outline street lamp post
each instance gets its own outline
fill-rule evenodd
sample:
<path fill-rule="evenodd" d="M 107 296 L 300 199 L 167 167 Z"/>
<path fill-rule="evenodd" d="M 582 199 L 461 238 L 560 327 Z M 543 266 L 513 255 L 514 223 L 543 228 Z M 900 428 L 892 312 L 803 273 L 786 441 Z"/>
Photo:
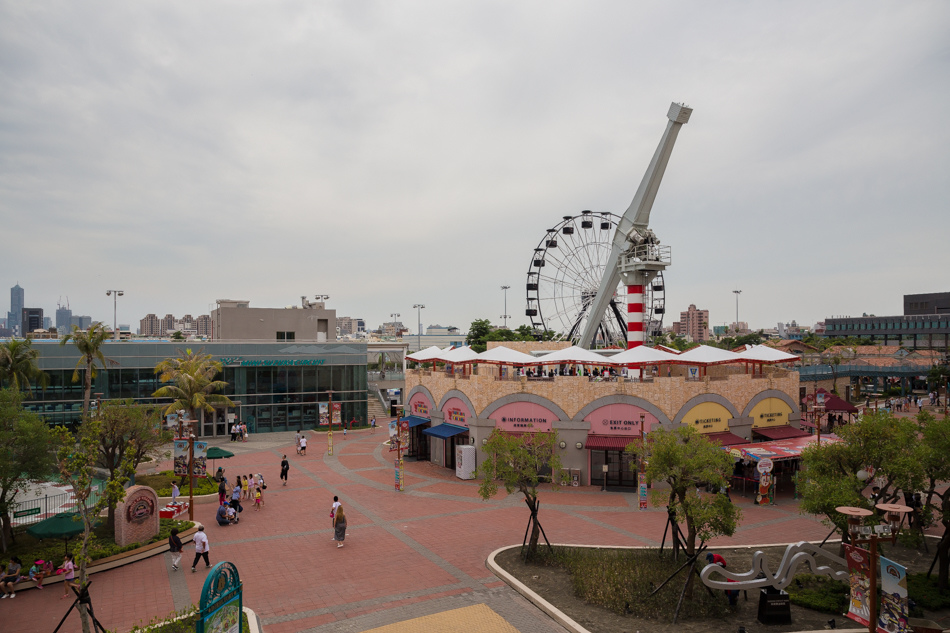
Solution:
<path fill-rule="evenodd" d="M 739 296 L 742 292 L 742 290 L 737 289 L 732 291 L 736 296 L 736 332 L 738 335 L 739 327 Z"/>
<path fill-rule="evenodd" d="M 502 285 L 501 288 L 504 292 L 504 314 L 501 316 L 504 320 L 504 326 L 507 330 L 507 319 L 511 317 L 507 313 L 507 291 L 511 287 L 507 285 Z"/>
<path fill-rule="evenodd" d="M 418 315 L 418 345 L 420 352 L 422 348 L 421 345 L 421 309 L 424 309 L 426 306 L 423 304 L 414 304 L 413 308 L 417 309 Z"/>
<path fill-rule="evenodd" d="M 113 297 L 114 301 L 114 340 L 119 340 L 119 333 L 117 327 L 117 298 L 124 295 L 124 290 L 107 290 L 106 294 Z"/>
<path fill-rule="evenodd" d="M 878 623 L 877 610 L 878 606 L 877 585 L 878 557 L 878 543 L 885 540 L 896 543 L 903 519 L 904 514 L 911 511 L 911 508 L 903 505 L 879 503 L 875 507 L 885 514 L 886 523 L 875 526 L 866 526 L 862 524 L 865 517 L 872 515 L 872 511 L 862 508 L 843 506 L 835 508 L 839 512 L 847 516 L 849 537 L 852 545 L 868 544 L 870 557 L 869 565 L 870 587 L 868 592 L 869 602 L 868 632 L 876 633 Z"/>

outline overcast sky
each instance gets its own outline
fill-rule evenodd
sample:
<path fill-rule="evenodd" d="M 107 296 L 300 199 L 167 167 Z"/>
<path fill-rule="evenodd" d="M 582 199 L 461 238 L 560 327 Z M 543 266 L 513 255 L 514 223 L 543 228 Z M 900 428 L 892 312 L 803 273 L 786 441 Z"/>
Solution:
<path fill-rule="evenodd" d="M 376 326 L 395 312 L 415 332 L 417 303 L 425 303 L 422 321 L 466 328 L 477 317 L 499 322 L 507 284 L 510 325 L 524 323 L 525 276 L 534 247 L 560 218 L 586 209 L 624 213 L 663 132 L 670 102 L 686 102 L 695 112 L 680 133 L 652 213 L 651 226 L 672 250 L 673 265 L 666 271 L 668 312 L 677 314 L 691 303 L 709 310 L 712 324 L 735 321 L 735 288 L 742 289 L 738 316 L 755 327 L 774 327 L 779 320 L 810 324 L 832 315 L 901 314 L 904 293 L 950 291 L 950 176 L 950 3 L 942 2 L 400 2 L 228 2 L 0 2 L 0 312 L 9 309 L 8 288 L 20 282 L 28 304 L 53 312 L 60 297 L 77 313 L 112 322 L 111 289 L 123 289 L 117 319 L 135 328 L 146 313 L 206 314 L 217 298 L 246 299 L 259 308 L 299 304 L 301 295 L 329 294 L 328 307 Z"/>

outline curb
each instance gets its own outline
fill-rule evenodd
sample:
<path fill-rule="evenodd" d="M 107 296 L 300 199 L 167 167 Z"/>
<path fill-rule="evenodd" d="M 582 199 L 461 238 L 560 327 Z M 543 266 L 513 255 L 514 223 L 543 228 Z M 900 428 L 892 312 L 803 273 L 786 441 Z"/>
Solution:
<path fill-rule="evenodd" d="M 501 553 L 508 550 L 522 547 L 516 544 L 495 549 L 486 560 L 486 565 L 491 572 L 549 616 L 568 630 L 577 633 L 592 633 L 587 629 L 583 627 L 498 565 L 495 561 L 495 557 Z M 651 549 L 643 546 L 599 546 L 580 544 L 552 544 L 552 546 L 597 549 Z M 858 628 L 856 629 L 837 629 L 843 633 L 864 633 L 867 628 Z M 741 547 L 768 547 L 777 545 L 751 545 L 749 546 L 737 546 L 730 549 L 737 549 Z M 825 633 L 821 631 L 803 631 L 799 633 Z M 788 546 L 786 542 L 777 546 Z"/>

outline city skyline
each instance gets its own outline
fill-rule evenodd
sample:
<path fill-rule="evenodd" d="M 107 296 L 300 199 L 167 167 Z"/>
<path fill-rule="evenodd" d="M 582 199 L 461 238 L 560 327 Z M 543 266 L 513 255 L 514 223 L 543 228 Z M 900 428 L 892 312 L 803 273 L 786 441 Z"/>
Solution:
<path fill-rule="evenodd" d="M 950 128 L 937 118 L 948 102 L 946 42 L 950 5 L 851 3 L 631 5 L 627 3 L 472 5 L 451 3 L 229 7 L 229 19 L 208 32 L 221 7 L 174 2 L 159 6 L 107 3 L 113 10 L 7 4 L 0 7 L 0 67 L 9 88 L 1 111 L 5 142 L 0 147 L 0 218 L 12 239 L 0 253 L 4 289 L 18 282 L 27 292 L 25 305 L 53 312 L 59 297 L 68 295 L 73 308 L 112 325 L 111 287 L 126 291 L 116 304 L 118 322 L 136 324 L 146 313 L 206 314 L 220 298 L 245 299 L 262 308 L 296 304 L 302 295 L 328 294 L 327 307 L 377 325 L 424 303 L 422 321 L 467 327 L 475 318 L 524 325 L 524 283 L 533 250 L 548 228 L 584 209 L 621 214 L 630 202 L 662 132 L 671 100 L 695 108 L 678 139 L 651 216 L 651 226 L 673 254 L 666 274 L 668 316 L 694 304 L 710 311 L 711 326 L 735 321 L 735 289 L 741 289 L 738 318 L 759 329 L 794 319 L 807 327 L 832 315 L 900 314 L 903 294 L 945 291 L 925 274 L 950 265 L 946 247 Z"/>

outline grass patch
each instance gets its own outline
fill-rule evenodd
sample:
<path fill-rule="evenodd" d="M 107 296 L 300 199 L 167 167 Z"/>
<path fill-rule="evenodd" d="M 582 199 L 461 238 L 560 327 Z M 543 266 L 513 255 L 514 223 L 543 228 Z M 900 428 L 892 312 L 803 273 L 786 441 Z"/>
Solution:
<path fill-rule="evenodd" d="M 159 497 L 170 497 L 172 490 L 172 483 L 180 481 L 180 477 L 174 475 L 173 471 L 167 470 L 157 474 L 149 475 L 136 475 L 136 484 L 151 487 Z M 195 478 L 193 486 L 193 495 L 217 494 L 218 490 L 218 482 L 209 477 L 207 478 Z M 188 496 L 187 480 L 185 485 L 180 487 L 180 491 L 183 496 Z"/>
<path fill-rule="evenodd" d="M 120 547 L 115 542 L 113 532 L 103 525 L 93 530 L 90 539 L 88 552 L 93 561 L 136 549 L 147 544 L 167 540 L 173 527 L 177 527 L 181 532 L 195 525 L 189 521 L 180 521 L 169 519 L 160 519 L 160 533 L 147 542 Z M 3 561 L 7 561 L 13 556 L 17 556 L 22 560 L 24 569 L 28 569 L 36 559 L 40 559 L 53 561 L 57 565 L 62 562 L 66 550 L 62 539 L 46 539 L 41 541 L 24 532 L 17 534 L 16 540 L 3 555 Z M 81 535 L 69 541 L 69 551 L 77 556 L 81 548 Z"/>
<path fill-rule="evenodd" d="M 538 563 L 563 567 L 569 573 L 576 596 L 587 603 L 597 605 L 621 615 L 627 614 L 642 618 L 669 618 L 675 609 L 686 575 L 685 569 L 655 595 L 650 593 L 683 563 L 683 558 L 677 563 L 668 556 L 661 557 L 657 550 L 604 550 L 589 548 L 556 548 L 553 554 L 540 549 Z M 714 592 L 711 597 L 698 577 L 694 577 L 691 599 L 684 599 L 680 614 L 683 618 L 720 618 L 728 613 L 728 605 L 724 592 Z"/>
<path fill-rule="evenodd" d="M 133 626 L 129 633 L 194 633 L 196 629 L 196 624 L 198 620 L 197 608 L 193 605 L 192 606 L 180 612 L 176 612 L 163 619 L 153 618 L 148 624 Z M 241 615 L 243 631 L 248 631 L 249 627 L 248 616 L 242 609 Z"/>

